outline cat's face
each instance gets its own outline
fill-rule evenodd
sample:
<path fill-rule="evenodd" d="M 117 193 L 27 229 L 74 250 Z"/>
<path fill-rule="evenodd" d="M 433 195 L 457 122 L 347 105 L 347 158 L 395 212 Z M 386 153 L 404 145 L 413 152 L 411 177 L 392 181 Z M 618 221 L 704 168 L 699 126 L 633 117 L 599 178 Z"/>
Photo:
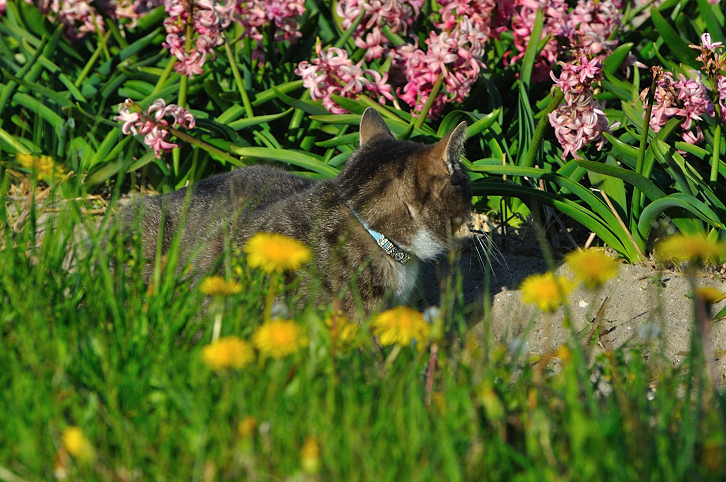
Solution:
<path fill-rule="evenodd" d="M 459 159 L 465 139 L 466 123 L 460 125 L 436 144 L 428 146 L 396 139 L 375 110 L 369 109 L 364 113 L 361 123 L 361 148 L 349 161 L 338 179 L 342 194 L 353 208 L 360 213 L 372 228 L 384 234 L 404 249 L 412 252 L 422 259 L 430 259 L 441 253 L 450 245 L 454 233 L 469 217 L 471 209 L 471 189 L 468 177 Z"/>

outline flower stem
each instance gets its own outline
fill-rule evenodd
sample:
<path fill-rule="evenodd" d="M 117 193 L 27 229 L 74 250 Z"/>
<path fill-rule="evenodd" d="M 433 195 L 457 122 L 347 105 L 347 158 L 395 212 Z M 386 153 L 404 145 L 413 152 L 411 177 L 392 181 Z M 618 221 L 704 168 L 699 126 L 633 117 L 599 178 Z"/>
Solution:
<path fill-rule="evenodd" d="M 438 78 L 431 91 L 420 113 L 415 120 L 414 127 L 420 130 L 434 102 L 442 87 L 444 79 L 443 73 L 441 73 Z"/>
<path fill-rule="evenodd" d="M 215 299 L 213 302 L 215 309 L 214 321 L 211 342 L 215 342 L 219 339 L 221 332 L 222 321 L 223 311 L 222 306 L 224 302 L 221 297 L 217 297 L 220 299 Z"/>
<path fill-rule="evenodd" d="M 244 162 L 217 147 L 200 140 L 186 133 L 168 125 L 158 122 L 153 118 L 147 115 L 137 103 L 133 102 L 131 106 L 144 120 L 153 124 L 159 128 L 167 131 L 179 139 L 196 146 L 211 154 L 215 155 L 236 166 L 245 166 Z M 80 111 L 89 118 L 93 118 L 90 114 Z"/>
<path fill-rule="evenodd" d="M 165 129 L 178 138 L 188 143 L 196 146 L 211 154 L 215 155 L 236 166 L 244 166 L 246 163 L 224 151 L 212 145 L 198 139 L 186 133 L 172 127 L 159 125 L 160 127 Z"/>
<path fill-rule="evenodd" d="M 432 399 L 433 391 L 434 379 L 436 367 L 438 356 L 438 343 L 433 343 L 430 348 L 430 354 L 427 369 L 427 374 L 425 387 L 425 391 L 426 397 L 425 396 L 426 406 L 430 407 Z"/>
<path fill-rule="evenodd" d="M 659 70 L 653 70 L 652 80 L 647 99 L 646 113 L 644 118 L 636 167 L 636 173 L 642 176 L 645 162 L 645 156 L 648 145 L 649 124 L 652 112 L 653 103 L 656 84 L 659 74 Z M 634 185 L 631 203 L 630 217 L 629 222 L 630 232 L 636 234 L 638 245 L 642 248 L 644 245 L 644 241 L 637 228 L 637 223 L 642 210 L 642 195 L 640 190 Z"/>
<path fill-rule="evenodd" d="M 532 167 L 534 164 L 543 140 L 545 131 L 549 123 L 549 113 L 553 112 L 562 102 L 564 98 L 564 94 L 561 89 L 557 88 L 548 105 L 542 113 L 535 130 L 527 151 L 520 165 L 524 167 Z"/>
<path fill-rule="evenodd" d="M 381 375 L 382 378 L 388 373 L 397 357 L 398 357 L 401 351 L 401 345 L 396 344 L 384 362 L 384 366 Z"/>
<path fill-rule="evenodd" d="M 150 96 L 151 97 L 155 96 L 163 87 L 172 71 L 175 64 L 177 60 L 173 55 L 169 60 L 169 61 L 165 69 L 162 74 L 159 78 Z"/>
<path fill-rule="evenodd" d="M 180 86 L 177 103 L 180 107 L 187 108 L 187 98 L 189 78 L 187 75 L 181 74 Z M 186 27 L 185 50 L 187 53 L 191 50 L 193 43 L 193 27 L 192 23 L 193 13 L 190 10 Z M 178 176 L 180 167 L 180 148 L 174 148 L 172 151 L 172 159 L 173 173 L 175 178 Z M 190 3 L 190 9 L 194 8 Z"/>
<path fill-rule="evenodd" d="M 244 81 L 237 66 L 235 58 L 230 45 L 226 36 L 223 32 L 224 47 L 235 82 L 241 97 L 242 102 L 247 118 L 253 118 L 254 114 L 252 106 L 248 96 Z"/>

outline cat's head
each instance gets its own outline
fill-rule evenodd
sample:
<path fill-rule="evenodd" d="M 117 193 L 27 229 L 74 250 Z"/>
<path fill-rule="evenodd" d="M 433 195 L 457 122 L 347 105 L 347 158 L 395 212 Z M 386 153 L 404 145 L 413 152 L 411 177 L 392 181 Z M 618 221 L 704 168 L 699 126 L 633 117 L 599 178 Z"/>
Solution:
<path fill-rule="evenodd" d="M 382 233 L 401 247 L 423 259 L 431 259 L 445 250 L 451 243 L 454 233 L 470 216 L 472 194 L 468 176 L 459 159 L 464 147 L 466 126 L 463 122 L 436 144 L 426 145 L 398 140 L 390 130 L 376 110 L 369 108 L 363 114 L 360 127 L 360 148 L 349 160 L 337 180 L 339 192 L 346 202 L 361 215 L 371 228 Z"/>

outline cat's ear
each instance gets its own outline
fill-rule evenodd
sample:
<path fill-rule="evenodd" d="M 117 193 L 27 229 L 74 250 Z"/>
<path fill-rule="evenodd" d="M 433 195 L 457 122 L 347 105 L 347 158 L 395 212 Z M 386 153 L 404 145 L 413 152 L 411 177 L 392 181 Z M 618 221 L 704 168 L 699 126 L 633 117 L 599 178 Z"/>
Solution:
<path fill-rule="evenodd" d="M 466 122 L 461 122 L 456 128 L 438 142 L 432 149 L 435 162 L 440 163 L 437 167 L 445 168 L 449 175 L 454 174 L 454 165 L 458 162 L 461 155 L 463 153 L 466 139 L 466 132 L 467 126 Z"/>
<path fill-rule="evenodd" d="M 369 107 L 364 112 L 361 119 L 360 130 L 360 145 L 364 145 L 372 139 L 379 136 L 383 136 L 385 138 L 395 139 L 395 137 L 386 124 L 378 112 L 373 108 Z"/>

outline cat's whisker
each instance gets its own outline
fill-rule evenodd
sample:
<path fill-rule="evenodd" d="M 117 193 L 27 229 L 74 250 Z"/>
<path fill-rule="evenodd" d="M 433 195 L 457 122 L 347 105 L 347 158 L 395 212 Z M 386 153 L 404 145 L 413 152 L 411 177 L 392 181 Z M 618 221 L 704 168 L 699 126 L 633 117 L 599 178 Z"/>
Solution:
<path fill-rule="evenodd" d="M 482 269 L 487 269 L 491 270 L 493 269 L 489 255 L 487 250 L 479 236 L 476 236 L 474 246 L 481 265 Z M 486 263 L 484 261 L 486 258 Z"/>

